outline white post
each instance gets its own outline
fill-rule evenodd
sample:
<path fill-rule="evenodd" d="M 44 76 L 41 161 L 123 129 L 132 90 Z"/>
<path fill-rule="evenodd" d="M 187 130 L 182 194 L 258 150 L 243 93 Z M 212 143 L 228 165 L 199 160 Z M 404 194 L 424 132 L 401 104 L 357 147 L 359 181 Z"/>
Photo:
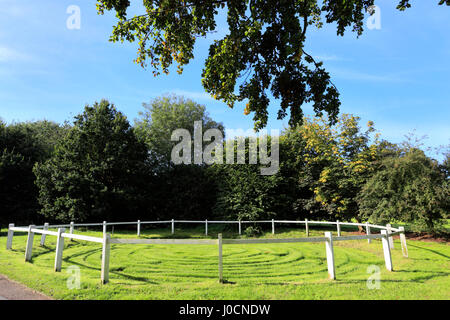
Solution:
<path fill-rule="evenodd" d="M 402 233 L 400 233 L 400 238 L 402 250 L 402 253 L 404 257 L 408 257 L 408 252 L 407 248 L 405 232 L 404 231 L 404 227 L 399 227 L 399 228 Z"/>
<path fill-rule="evenodd" d="M 391 249 L 394 249 L 394 244 L 393 237 L 389 236 L 389 244 Z M 387 231 L 388 233 L 386 234 L 390 235 L 392 233 L 391 224 L 387 224 L 386 227 L 387 227 Z"/>
<path fill-rule="evenodd" d="M 43 234 L 41 235 L 40 246 L 44 246 L 46 238 L 46 236 L 47 235 Z M 50 223 L 44 223 L 43 231 L 44 230 L 48 230 L 49 224 Z"/>
<path fill-rule="evenodd" d="M 32 228 L 36 228 L 35 227 L 34 225 L 30 225 L 28 229 L 28 235 L 26 247 L 25 256 L 25 261 L 31 261 L 32 253 L 32 249 L 34 237 L 34 232 L 31 231 Z"/>
<path fill-rule="evenodd" d="M 171 230 L 172 234 L 174 234 L 174 230 L 175 232 L 174 227 L 174 219 L 172 219 L 171 224 Z"/>
<path fill-rule="evenodd" d="M 309 230 L 308 219 L 305 219 L 305 225 L 306 233 L 306 237 L 309 237 Z"/>
<path fill-rule="evenodd" d="M 370 227 L 368 222 L 366 222 L 366 233 L 367 235 L 371 235 Z M 371 243 L 371 239 L 368 239 L 368 243 L 370 244 Z"/>
<path fill-rule="evenodd" d="M 141 223 L 139 219 L 137 222 L 137 236 L 140 237 L 141 231 Z"/>
<path fill-rule="evenodd" d="M 390 271 L 393 271 L 392 261 L 389 243 L 387 230 L 381 230 L 381 234 L 384 235 L 381 239 L 382 241 L 384 255 L 386 268 Z"/>
<path fill-rule="evenodd" d="M 219 258 L 219 282 L 222 283 L 223 283 L 223 267 L 222 250 L 222 235 L 220 232 L 218 235 L 218 240 Z"/>
<path fill-rule="evenodd" d="M 7 250 L 11 250 L 12 248 L 12 244 L 14 232 L 14 231 L 10 229 L 14 227 L 14 224 L 9 224 L 8 232 L 7 237 L 7 241 L 6 248 Z"/>
<path fill-rule="evenodd" d="M 55 272 L 60 272 L 61 270 L 62 262 L 62 258 L 64 246 L 64 238 L 60 235 L 65 232 L 65 228 L 58 228 L 57 241 L 56 249 L 55 264 L 54 268 Z"/>
<path fill-rule="evenodd" d="M 208 221 L 206 218 L 205 223 L 205 234 L 207 237 L 208 233 Z"/>
<path fill-rule="evenodd" d="M 241 220 L 238 221 L 239 229 L 239 235 L 241 235 L 241 229 L 242 231 L 241 226 Z"/>
<path fill-rule="evenodd" d="M 272 234 L 275 234 L 275 228 L 274 219 L 272 219 Z"/>
<path fill-rule="evenodd" d="M 105 284 L 109 282 L 109 269 L 110 249 L 110 235 L 106 233 L 103 236 L 102 258 L 101 273 L 101 280 L 102 284 Z"/>
<path fill-rule="evenodd" d="M 337 226 L 337 234 L 339 238 L 341 235 L 341 227 L 339 221 L 338 219 L 336 224 Z"/>
<path fill-rule="evenodd" d="M 333 244 L 332 233 L 330 232 L 325 232 L 325 236 L 327 239 L 325 243 L 326 247 L 327 264 L 329 277 L 330 279 L 334 280 L 336 279 L 335 270 L 334 255 Z"/>
<path fill-rule="evenodd" d="M 105 235 L 107 231 L 107 222 L 105 221 L 103 221 L 103 235 Z"/>
<path fill-rule="evenodd" d="M 69 233 L 72 234 L 74 233 L 74 222 L 72 221 L 71 220 L 70 225 Z M 71 239 L 70 237 L 70 241 L 73 241 L 72 237 Z"/>

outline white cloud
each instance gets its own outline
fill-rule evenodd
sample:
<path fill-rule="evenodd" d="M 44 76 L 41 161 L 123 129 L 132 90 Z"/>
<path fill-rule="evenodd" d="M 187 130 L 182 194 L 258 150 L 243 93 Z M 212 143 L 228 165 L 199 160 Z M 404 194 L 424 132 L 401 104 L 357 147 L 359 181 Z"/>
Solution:
<path fill-rule="evenodd" d="M 0 62 L 22 61 L 27 61 L 31 60 L 31 56 L 27 54 L 18 51 L 14 49 L 2 46 L 0 46 Z"/>

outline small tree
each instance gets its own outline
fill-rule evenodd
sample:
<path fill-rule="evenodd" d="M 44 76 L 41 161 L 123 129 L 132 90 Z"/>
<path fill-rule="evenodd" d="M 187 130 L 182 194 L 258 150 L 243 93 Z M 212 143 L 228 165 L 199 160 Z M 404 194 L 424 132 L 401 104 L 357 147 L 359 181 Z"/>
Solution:
<path fill-rule="evenodd" d="M 75 220 L 79 221 L 91 219 L 123 220 L 137 215 L 142 208 L 143 188 L 148 169 L 146 165 L 147 149 L 144 143 L 139 142 L 125 116 L 106 100 L 102 101 L 91 106 L 86 106 L 83 113 L 75 117 L 74 125 L 64 139 L 57 145 L 54 155 L 45 163 L 36 165 L 34 169 L 39 189 L 39 200 L 43 208 L 41 213 L 50 218 L 64 221 Z"/>
<path fill-rule="evenodd" d="M 289 208 L 292 201 L 291 194 L 293 190 L 289 188 L 290 179 L 284 179 L 280 171 L 272 175 L 261 175 L 260 161 L 255 164 L 249 164 L 249 147 L 250 141 L 249 136 L 241 139 L 245 144 L 245 163 L 239 164 L 220 164 L 216 164 L 211 167 L 211 171 L 214 171 L 218 187 L 218 197 L 216 205 L 214 209 L 216 216 L 232 220 L 242 219 L 251 221 L 278 218 L 291 211 Z M 265 139 L 269 152 L 271 147 L 271 136 L 257 138 L 253 142 L 260 146 L 261 140 Z M 234 158 L 238 159 L 239 155 L 237 151 L 237 146 L 233 144 L 234 152 Z M 227 144 L 224 153 L 224 157 L 226 157 L 226 148 L 231 146 Z"/>

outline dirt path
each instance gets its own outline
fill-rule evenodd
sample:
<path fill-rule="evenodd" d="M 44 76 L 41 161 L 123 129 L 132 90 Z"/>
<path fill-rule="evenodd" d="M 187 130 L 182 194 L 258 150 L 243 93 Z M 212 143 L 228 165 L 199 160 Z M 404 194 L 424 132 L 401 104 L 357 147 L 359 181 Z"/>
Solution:
<path fill-rule="evenodd" d="M 44 295 L 40 293 L 28 288 L 23 285 L 9 279 L 5 275 L 0 275 L 0 300 L 51 300 L 51 298 Z"/>

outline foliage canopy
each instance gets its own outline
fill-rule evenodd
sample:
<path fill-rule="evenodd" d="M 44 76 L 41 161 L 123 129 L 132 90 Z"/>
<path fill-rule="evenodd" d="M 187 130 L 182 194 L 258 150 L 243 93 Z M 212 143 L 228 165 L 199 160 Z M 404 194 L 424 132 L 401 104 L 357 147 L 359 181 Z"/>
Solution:
<path fill-rule="evenodd" d="M 130 0 L 97 0 L 98 13 L 103 14 L 105 10 L 115 10 L 118 21 L 113 30 L 110 41 L 138 41 L 138 53 L 135 61 L 144 68 L 149 60 L 155 76 L 162 72 L 167 74 L 172 63 L 177 63 L 179 74 L 194 56 L 194 46 L 197 39 L 215 31 L 217 27 L 217 16 L 222 12 L 227 16 L 228 32 L 222 39 L 217 39 L 211 44 L 202 75 L 202 83 L 205 90 L 215 98 L 233 107 L 236 102 L 247 100 L 245 114 L 254 113 L 255 130 L 265 127 L 268 119 L 269 91 L 276 98 L 281 100 L 278 118 L 282 119 L 290 112 L 290 126 L 302 123 L 303 116 L 302 104 L 310 102 L 319 116 L 326 112 L 332 124 L 336 119 L 340 107 L 339 93 L 321 62 L 316 60 L 304 49 L 307 36 L 307 29 L 311 26 L 322 27 L 323 21 L 336 24 L 338 35 L 342 36 L 349 26 L 359 37 L 363 32 L 365 12 L 369 11 L 373 13 L 374 0 L 262 0 L 146 0 L 142 2 L 144 11 L 141 15 L 127 16 Z M 410 6 L 409 0 L 401 0 L 398 5 L 398 10 L 404 10 Z M 439 5 L 450 4 L 450 0 L 439 0 Z"/>

